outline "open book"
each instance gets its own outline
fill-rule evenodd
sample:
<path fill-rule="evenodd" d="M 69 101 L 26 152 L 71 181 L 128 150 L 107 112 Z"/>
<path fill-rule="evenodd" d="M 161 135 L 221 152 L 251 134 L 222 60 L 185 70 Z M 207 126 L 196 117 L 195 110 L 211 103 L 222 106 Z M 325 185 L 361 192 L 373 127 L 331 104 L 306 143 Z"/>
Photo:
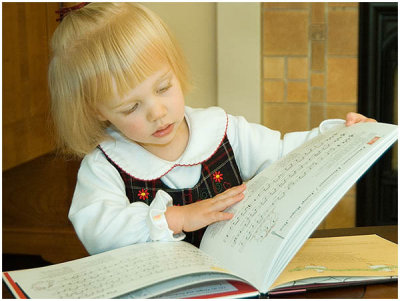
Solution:
<path fill-rule="evenodd" d="M 282 272 L 318 225 L 359 177 L 397 140 L 397 126 L 383 123 L 361 123 L 349 127 L 339 126 L 307 142 L 270 166 L 247 183 L 245 197 L 242 201 L 228 209 L 234 216 L 233 220 L 216 223 L 208 227 L 204 235 L 199 249 L 185 242 L 157 242 L 133 245 L 80 259 L 47 267 L 3 273 L 3 279 L 17 297 L 27 296 L 31 298 L 100 298 L 129 297 L 144 298 L 155 297 L 180 288 L 201 283 L 212 283 L 223 280 L 235 281 L 226 284 L 238 289 L 237 283 L 245 283 L 247 288 L 243 296 L 257 292 L 264 294 L 273 290 L 274 284 Z M 378 270 L 375 276 L 390 277 L 397 275 L 397 261 L 396 270 L 388 275 Z M 372 262 L 371 266 L 394 265 L 390 262 Z"/>

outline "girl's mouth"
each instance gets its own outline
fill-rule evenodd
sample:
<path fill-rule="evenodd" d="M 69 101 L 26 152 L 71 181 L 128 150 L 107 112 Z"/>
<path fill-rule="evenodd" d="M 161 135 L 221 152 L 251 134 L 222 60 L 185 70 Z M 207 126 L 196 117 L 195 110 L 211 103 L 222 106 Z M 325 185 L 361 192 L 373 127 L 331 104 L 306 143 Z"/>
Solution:
<path fill-rule="evenodd" d="M 172 123 L 159 129 L 151 135 L 153 135 L 155 137 L 160 138 L 166 136 L 172 132 L 174 128 L 174 123 Z"/>

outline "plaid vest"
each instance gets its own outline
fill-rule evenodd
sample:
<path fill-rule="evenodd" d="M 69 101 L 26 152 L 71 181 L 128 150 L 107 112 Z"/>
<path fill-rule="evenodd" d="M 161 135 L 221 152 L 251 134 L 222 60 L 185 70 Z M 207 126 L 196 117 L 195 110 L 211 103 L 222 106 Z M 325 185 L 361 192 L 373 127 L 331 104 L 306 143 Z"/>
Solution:
<path fill-rule="evenodd" d="M 99 147 L 110 163 L 117 169 L 125 184 L 126 195 L 131 203 L 140 201 L 149 205 L 153 200 L 158 190 L 163 190 L 169 194 L 173 200 L 173 205 L 178 206 L 186 205 L 201 200 L 211 198 L 220 193 L 230 188 L 241 184 L 242 180 L 235 160 L 233 150 L 225 134 L 224 139 L 214 154 L 202 163 L 201 176 L 198 182 L 194 187 L 185 189 L 171 189 L 162 182 L 160 178 L 146 181 L 135 178 L 121 169 L 116 163 L 111 160 L 103 150 Z M 192 232 L 187 232 L 185 240 L 198 247 L 205 230 L 205 228 Z"/>

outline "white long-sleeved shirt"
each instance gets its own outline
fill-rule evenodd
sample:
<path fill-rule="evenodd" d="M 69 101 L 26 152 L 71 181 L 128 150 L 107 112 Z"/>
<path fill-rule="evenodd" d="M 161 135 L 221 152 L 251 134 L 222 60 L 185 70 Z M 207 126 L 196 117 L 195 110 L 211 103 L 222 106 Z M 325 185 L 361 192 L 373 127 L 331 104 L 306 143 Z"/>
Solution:
<path fill-rule="evenodd" d="M 243 181 L 249 180 L 272 163 L 305 142 L 334 125 L 343 122 L 342 120 L 326 120 L 317 128 L 310 131 L 289 133 L 282 140 L 280 133 L 263 126 L 247 122 L 244 118 L 226 114 L 221 108 L 215 107 L 204 109 L 196 109 L 185 107 L 185 118 L 189 128 L 189 140 L 185 151 L 177 161 L 167 161 L 155 156 L 137 144 L 127 139 L 118 132 L 110 128 L 109 133 L 113 139 L 101 143 L 102 148 L 110 159 L 130 175 L 140 180 L 152 180 L 160 178 L 169 188 L 180 189 L 190 188 L 197 184 L 201 174 L 201 163 L 211 157 L 227 134 Z M 157 240 L 165 241 L 182 239 L 184 234 L 174 236 L 167 223 L 164 214 L 167 207 L 172 205 L 172 199 L 165 191 L 158 191 L 155 198 L 149 206 L 142 202 L 130 203 L 125 192 L 125 185 L 117 169 L 109 163 L 101 150 L 97 149 L 83 158 L 78 174 L 77 183 L 69 213 L 69 217 L 80 239 L 89 253 L 93 254 L 135 243 Z"/>

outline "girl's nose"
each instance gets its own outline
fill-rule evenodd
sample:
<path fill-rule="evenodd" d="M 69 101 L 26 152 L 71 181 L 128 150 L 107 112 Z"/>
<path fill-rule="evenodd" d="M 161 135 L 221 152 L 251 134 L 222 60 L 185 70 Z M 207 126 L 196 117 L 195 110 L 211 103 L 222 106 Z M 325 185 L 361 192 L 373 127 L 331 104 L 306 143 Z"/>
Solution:
<path fill-rule="evenodd" d="M 153 122 L 163 118 L 167 113 L 167 109 L 163 103 L 161 102 L 163 101 L 155 100 L 150 105 L 148 112 L 148 120 Z"/>

